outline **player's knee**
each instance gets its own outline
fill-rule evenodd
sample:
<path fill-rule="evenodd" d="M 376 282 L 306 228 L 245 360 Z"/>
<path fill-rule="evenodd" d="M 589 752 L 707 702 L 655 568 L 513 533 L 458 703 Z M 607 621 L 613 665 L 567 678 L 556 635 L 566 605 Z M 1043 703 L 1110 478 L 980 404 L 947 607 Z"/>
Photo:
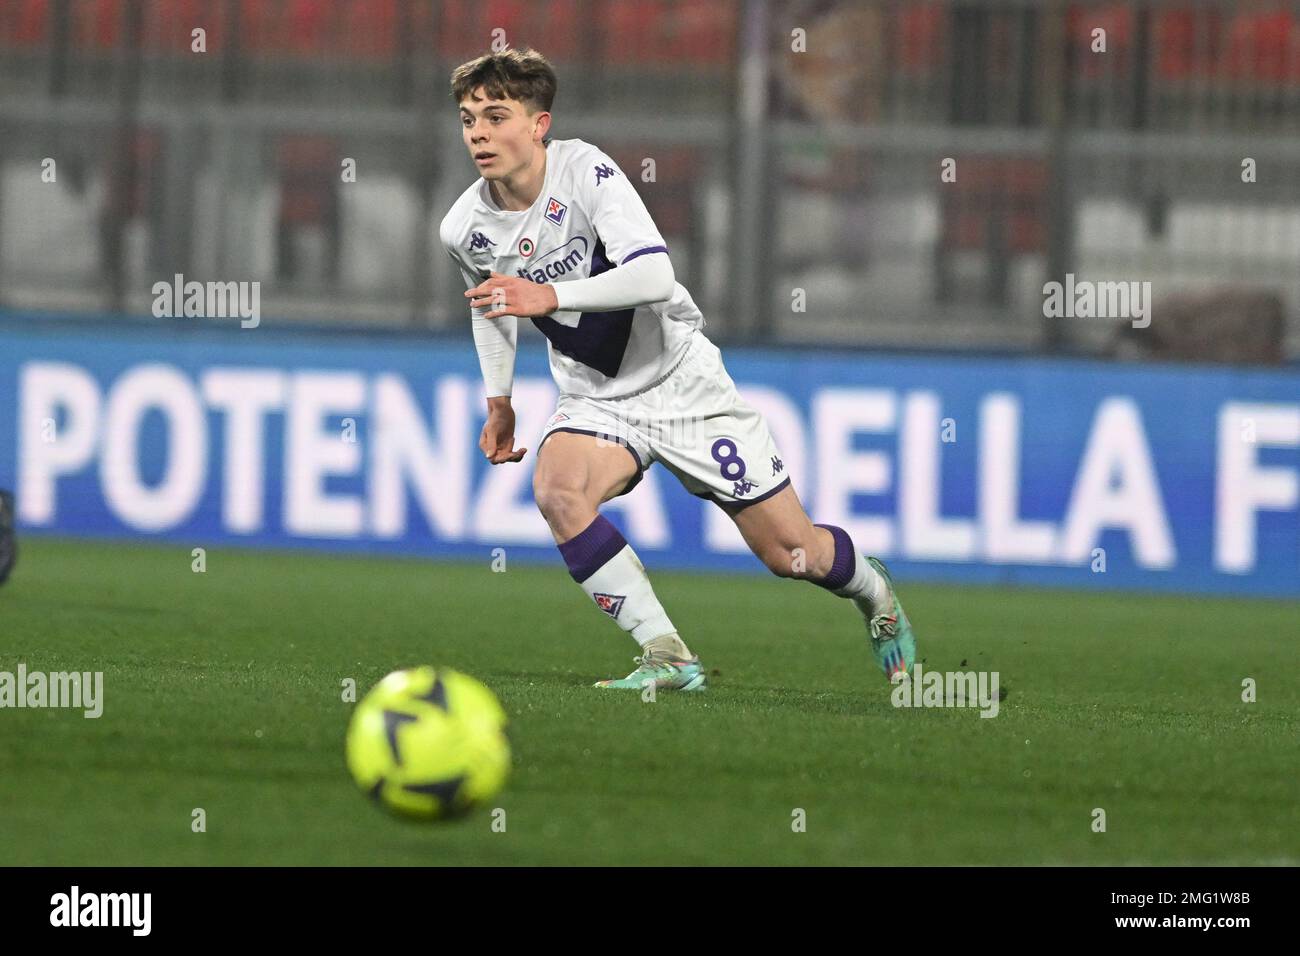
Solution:
<path fill-rule="evenodd" d="M 565 528 L 580 520 L 593 510 L 585 495 L 580 489 L 556 483 L 546 482 L 534 483 L 534 499 L 541 513 L 551 526 Z"/>

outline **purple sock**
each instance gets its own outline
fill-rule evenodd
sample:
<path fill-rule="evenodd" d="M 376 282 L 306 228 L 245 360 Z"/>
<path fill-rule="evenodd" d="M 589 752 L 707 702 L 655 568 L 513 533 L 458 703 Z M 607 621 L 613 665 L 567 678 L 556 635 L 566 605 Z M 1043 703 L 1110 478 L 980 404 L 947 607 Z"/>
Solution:
<path fill-rule="evenodd" d="M 815 527 L 827 529 L 832 535 L 834 540 L 834 557 L 831 569 L 823 580 L 813 582 L 828 590 L 835 591 L 844 587 L 852 581 L 856 568 L 856 556 L 850 536 L 841 527 L 825 524 L 816 524 Z"/>
<path fill-rule="evenodd" d="M 627 542 L 614 524 L 598 513 L 593 522 L 572 539 L 557 545 L 565 560 L 571 575 L 576 582 L 582 583 L 627 546 Z"/>

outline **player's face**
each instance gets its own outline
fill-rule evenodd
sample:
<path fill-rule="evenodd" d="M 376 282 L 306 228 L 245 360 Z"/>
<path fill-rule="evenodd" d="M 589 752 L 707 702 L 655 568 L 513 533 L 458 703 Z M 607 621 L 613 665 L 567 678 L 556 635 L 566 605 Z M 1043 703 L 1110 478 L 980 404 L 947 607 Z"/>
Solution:
<path fill-rule="evenodd" d="M 459 104 L 463 138 L 472 160 L 482 176 L 489 180 L 505 179 L 528 167 L 532 161 L 536 142 L 540 143 L 545 130 L 543 118 L 550 115 L 545 113 L 529 114 L 523 103 L 512 99 L 488 99 L 480 86 Z"/>

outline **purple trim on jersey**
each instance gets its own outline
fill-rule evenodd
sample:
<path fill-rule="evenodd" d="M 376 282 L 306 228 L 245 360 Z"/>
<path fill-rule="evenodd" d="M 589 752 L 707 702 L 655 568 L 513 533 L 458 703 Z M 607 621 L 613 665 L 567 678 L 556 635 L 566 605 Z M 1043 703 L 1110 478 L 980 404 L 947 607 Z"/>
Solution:
<path fill-rule="evenodd" d="M 658 253 L 668 254 L 667 246 L 660 245 L 640 249 L 628 255 L 621 261 L 620 265 L 624 265 L 636 258 L 644 255 Z"/>
<path fill-rule="evenodd" d="M 829 530 L 834 540 L 834 557 L 831 569 L 823 580 L 812 582 L 832 591 L 838 590 L 849 584 L 853 577 L 856 569 L 856 557 L 852 541 L 848 533 L 839 527 L 827 524 L 816 524 L 813 526 Z"/>
<path fill-rule="evenodd" d="M 635 309 L 629 308 L 609 311 L 582 313 L 577 326 L 566 326 L 547 316 L 532 318 L 533 323 L 550 341 L 556 350 L 611 378 L 617 376 L 630 336 Z M 602 241 L 597 240 L 592 255 L 592 264 L 588 277 L 594 277 L 615 268 L 608 258 Z"/>
<path fill-rule="evenodd" d="M 697 496 L 711 500 L 723 507 L 728 514 L 732 515 L 764 500 L 779 492 L 792 482 L 788 476 L 775 486 L 757 497 L 750 499 L 721 499 L 710 493 L 697 494 Z"/>
<path fill-rule="evenodd" d="M 557 545 L 574 580 L 579 583 L 584 582 L 627 546 L 627 542 L 615 526 L 602 515 L 598 514 L 591 524 L 572 539 Z"/>

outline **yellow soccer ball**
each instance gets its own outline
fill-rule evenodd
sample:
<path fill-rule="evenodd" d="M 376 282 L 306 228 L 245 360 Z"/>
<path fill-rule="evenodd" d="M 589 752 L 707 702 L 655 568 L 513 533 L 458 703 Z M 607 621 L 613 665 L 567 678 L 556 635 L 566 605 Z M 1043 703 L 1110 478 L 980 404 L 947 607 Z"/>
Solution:
<path fill-rule="evenodd" d="M 491 799 L 502 789 L 510 767 L 510 747 L 504 732 L 508 718 L 494 694 L 479 681 L 454 670 L 425 666 L 388 674 L 358 703 L 347 731 L 346 753 L 349 770 L 361 790 L 390 811 L 409 818 L 429 820 L 457 816 Z"/>

